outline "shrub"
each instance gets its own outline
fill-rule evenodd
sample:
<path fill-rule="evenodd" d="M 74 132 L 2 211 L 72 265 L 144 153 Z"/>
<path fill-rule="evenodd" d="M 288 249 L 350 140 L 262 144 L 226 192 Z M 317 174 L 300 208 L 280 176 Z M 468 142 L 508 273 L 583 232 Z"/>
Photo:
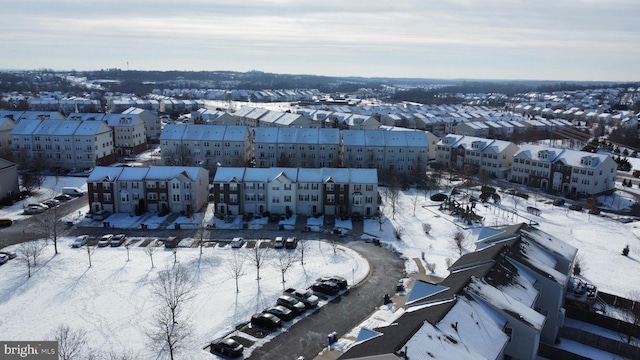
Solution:
<path fill-rule="evenodd" d="M 624 256 L 628 256 L 630 250 L 628 245 L 626 245 L 622 252 L 623 257 Z"/>

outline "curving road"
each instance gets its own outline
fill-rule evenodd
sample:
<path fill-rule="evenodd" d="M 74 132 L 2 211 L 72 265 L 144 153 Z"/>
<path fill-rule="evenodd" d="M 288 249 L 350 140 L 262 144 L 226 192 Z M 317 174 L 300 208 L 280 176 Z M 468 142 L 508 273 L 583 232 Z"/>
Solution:
<path fill-rule="evenodd" d="M 270 359 L 295 360 L 302 356 L 306 359 L 313 359 L 324 348 L 328 345 L 327 335 L 335 331 L 339 338 L 369 316 L 375 309 L 381 305 L 384 293 L 394 294 L 398 280 L 404 277 L 404 262 L 398 254 L 366 242 L 353 240 L 344 245 L 358 252 L 368 260 L 371 268 L 369 276 L 356 286 L 352 287 L 347 293 L 327 304 L 273 339 L 258 349 L 254 350 L 248 359 Z"/>

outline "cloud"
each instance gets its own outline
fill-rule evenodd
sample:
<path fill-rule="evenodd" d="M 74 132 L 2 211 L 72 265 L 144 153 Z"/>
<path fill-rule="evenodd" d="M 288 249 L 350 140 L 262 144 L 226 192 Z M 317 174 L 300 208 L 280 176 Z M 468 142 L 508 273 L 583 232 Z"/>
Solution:
<path fill-rule="evenodd" d="M 54 3 L 26 0 L 5 6 L 0 18 L 0 32 L 11 35 L 0 38 L 0 48 L 11 49 L 10 54 L 0 54 L 0 59 L 5 65 L 66 68 L 99 68 L 106 62 L 122 62 L 121 56 L 148 58 L 144 62 L 166 69 L 177 63 L 186 68 L 217 70 L 216 65 L 233 71 L 236 65 L 268 71 L 285 72 L 293 67 L 308 73 L 329 74 L 337 69 L 334 63 L 367 76 L 388 76 L 383 73 L 371 73 L 399 67 L 407 74 L 412 71 L 419 77 L 429 73 L 422 64 L 443 64 L 435 75 L 457 73 L 472 74 L 477 67 L 477 77 L 483 77 L 488 71 L 470 61 L 451 61 L 471 56 L 495 63 L 501 62 L 506 55 L 518 60 L 525 56 L 539 59 L 538 73 L 561 74 L 562 69 L 575 69 L 576 63 L 594 64 L 581 58 L 587 55 L 615 64 L 629 64 L 640 58 L 635 46 L 640 39 L 634 16 L 640 12 L 640 2 L 619 0 L 607 2 L 580 0 L 533 1 L 409 0 L 354 2 L 328 0 L 323 2 L 302 0 L 197 1 L 111 1 L 107 2 L 59 1 Z M 23 59 L 20 54 L 57 54 L 46 59 Z M 629 79 L 638 79 L 636 68 L 627 68 Z M 549 55 L 568 60 L 570 64 L 549 61 Z M 200 60 L 204 56 L 221 62 Z M 543 69 L 552 62 L 555 69 Z M 64 48 L 72 55 L 64 58 Z M 304 64 L 296 63 L 297 59 L 306 59 Z M 165 59 L 157 59 L 158 54 L 165 54 Z M 272 69 L 261 68 L 264 63 Z"/>

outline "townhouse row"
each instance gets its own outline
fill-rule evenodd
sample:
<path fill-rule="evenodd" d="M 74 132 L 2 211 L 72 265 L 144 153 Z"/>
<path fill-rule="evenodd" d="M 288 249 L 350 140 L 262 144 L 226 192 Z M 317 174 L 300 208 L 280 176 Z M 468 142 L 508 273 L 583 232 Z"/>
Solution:
<path fill-rule="evenodd" d="M 550 234 L 525 224 L 518 224 L 501 228 L 486 228 L 479 234 L 477 251 L 464 255 L 449 267 L 449 275 L 439 283 L 415 280 L 399 317 L 390 320 L 388 324 L 373 328 L 361 327 L 356 341 L 339 359 L 416 358 L 469 359 L 538 359 L 542 343 L 553 347 L 559 337 L 559 329 L 563 326 L 565 317 L 565 294 L 573 290 L 571 273 L 578 250 Z"/>
<path fill-rule="evenodd" d="M 379 203 L 377 169 L 329 168 L 253 168 L 231 167 L 218 169 L 213 180 L 212 187 L 216 213 L 221 215 L 250 213 L 259 214 L 265 213 L 313 215 L 317 214 L 334 215 L 349 215 L 356 213 L 365 216 L 372 216 L 377 212 Z"/>
<path fill-rule="evenodd" d="M 10 153 L 15 161 L 22 164 L 46 163 L 47 167 L 68 169 L 75 168 L 87 168 L 114 163 L 117 157 L 131 156 L 146 150 L 149 141 L 157 140 L 162 129 L 158 117 L 142 109 L 131 108 L 120 114 L 86 113 L 72 113 L 66 118 L 62 118 L 54 113 L 50 114 L 34 112 L 17 112 L 4 114 L 0 119 L 0 153 L 5 154 Z"/>
<path fill-rule="evenodd" d="M 436 163 L 441 167 L 460 170 L 469 174 L 477 174 L 504 179 L 544 191 L 551 191 L 573 196 L 599 194 L 611 191 L 615 188 L 615 178 L 617 174 L 617 164 L 611 156 L 567 149 L 550 148 L 536 145 L 518 145 L 505 141 L 451 134 L 442 138 L 436 145 Z"/>
<path fill-rule="evenodd" d="M 169 124 L 165 126 L 160 138 L 161 151 L 165 165 L 201 166 L 213 169 L 218 166 L 243 166 L 251 164 L 257 167 L 297 167 L 310 168 L 333 167 L 368 168 L 407 174 L 417 168 L 425 170 L 429 159 L 435 158 L 435 145 L 438 140 L 433 134 L 422 131 L 354 130 L 342 130 L 330 128 L 274 128 L 237 126 Z"/>
<path fill-rule="evenodd" d="M 148 167 L 99 167 L 94 168 L 87 179 L 88 199 L 90 207 L 90 212 L 95 213 L 104 210 L 114 213 L 127 213 L 139 215 L 146 212 L 161 213 L 182 213 L 189 214 L 200 211 L 208 203 L 209 185 L 209 174 L 206 169 L 197 167 L 152 166 Z"/>

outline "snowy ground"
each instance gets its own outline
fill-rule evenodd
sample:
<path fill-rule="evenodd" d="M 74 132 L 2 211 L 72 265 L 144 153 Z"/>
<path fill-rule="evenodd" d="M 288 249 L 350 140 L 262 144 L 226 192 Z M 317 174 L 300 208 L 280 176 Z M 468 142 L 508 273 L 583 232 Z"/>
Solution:
<path fill-rule="evenodd" d="M 141 247 L 131 247 L 129 262 L 125 248 L 96 248 L 92 256 L 92 266 L 88 267 L 88 255 L 84 249 L 72 249 L 67 246 L 72 239 L 64 239 L 60 247 L 61 254 L 53 257 L 53 246 L 48 246 L 31 278 L 27 278 L 26 267 L 18 260 L 12 260 L 1 267 L 0 288 L 4 289 L 0 296 L 0 305 L 3 310 L 0 320 L 4 340 L 44 339 L 49 340 L 55 327 L 64 323 L 75 329 L 86 329 L 92 347 L 104 350 L 112 349 L 119 353 L 131 353 L 142 359 L 157 358 L 159 348 L 147 346 L 145 334 L 151 328 L 151 319 L 158 304 L 151 293 L 152 285 L 159 271 L 173 266 L 174 258 L 173 252 L 160 247 L 154 257 L 155 268 L 151 267 L 150 258 Z M 309 240 L 304 254 L 305 264 L 296 263 L 285 275 L 286 282 L 282 284 L 280 272 L 272 263 L 260 268 L 261 280 L 256 280 L 256 269 L 245 259 L 245 274 L 239 278 L 240 291 L 236 292 L 234 279 L 228 265 L 233 253 L 249 256 L 251 249 L 232 249 L 228 246 L 205 247 L 201 257 L 198 248 L 178 249 L 177 254 L 178 263 L 187 267 L 193 275 L 196 296 L 188 302 L 185 312 L 194 328 L 194 334 L 185 342 L 186 348 L 181 356 L 186 359 L 212 359 L 211 355 L 201 349 L 210 341 L 234 331 L 236 325 L 249 320 L 252 314 L 272 305 L 285 287 L 305 288 L 320 276 L 335 274 L 347 278 L 350 283 L 363 279 L 369 270 L 367 262 L 353 251 L 340 247 L 335 254 L 331 244 Z M 245 351 L 246 356 L 262 342 L 268 341 L 269 336 Z"/>
<path fill-rule="evenodd" d="M 476 213 L 484 217 L 484 226 L 506 225 L 523 222 L 537 222 L 540 229 L 553 235 L 579 249 L 578 253 L 583 259 L 583 278 L 599 287 L 603 291 L 627 297 L 632 290 L 640 290 L 640 285 L 636 280 L 640 274 L 640 240 L 635 234 L 640 235 L 640 222 L 632 222 L 624 224 L 616 219 L 625 217 L 616 215 L 590 215 L 584 210 L 580 212 L 567 209 L 568 205 L 554 207 L 549 199 L 538 197 L 537 202 L 533 195 L 527 200 L 499 192 L 502 197 L 501 205 L 497 206 L 492 204 L 486 206 L 479 204 L 475 207 Z M 466 225 L 438 208 L 438 204 L 425 197 L 423 192 L 412 189 L 401 193 L 395 216 L 393 216 L 391 206 L 384 206 L 384 212 L 388 220 L 382 224 L 382 232 L 378 222 L 372 219 L 365 219 L 365 237 L 379 237 L 387 246 L 391 246 L 407 258 L 406 264 L 407 272 L 418 272 L 416 258 L 435 267 L 433 275 L 444 277 L 448 276 L 447 263 L 454 262 L 459 256 L 458 249 L 453 246 L 453 236 L 455 232 L 462 231 L 466 237 L 465 253 L 475 249 L 474 243 L 482 226 L 482 224 Z M 633 204 L 632 195 L 617 192 L 615 196 L 601 197 L 599 201 L 617 208 L 624 208 Z M 541 210 L 540 216 L 531 215 L 525 210 L 529 205 Z M 630 256 L 625 257 L 620 254 L 627 243 L 630 247 Z M 422 223 L 429 223 L 432 227 L 428 235 L 422 229 Z M 394 229 L 401 229 L 403 234 L 400 240 L 395 240 Z M 479 191 L 470 190 L 475 197 L 479 196 Z M 640 188 L 632 191 L 640 193 Z"/>
<path fill-rule="evenodd" d="M 87 330 L 93 347 L 137 354 L 141 358 L 155 358 L 159 350 L 146 347 L 145 330 L 149 328 L 152 314 L 157 305 L 150 295 L 151 284 L 159 271 L 173 263 L 173 252 L 161 251 L 154 256 L 156 267 L 152 269 L 143 248 L 131 248 L 131 260 L 127 261 L 125 248 L 99 248 L 93 255 L 93 266 L 89 269 L 86 252 L 65 246 L 72 239 L 64 239 L 61 255 L 53 257 L 50 246 L 32 278 L 27 280 L 25 266 L 16 259 L 0 267 L 0 288 L 7 289 L 0 296 L 0 325 L 7 340 L 30 339 L 49 339 L 54 328 L 62 323 Z M 297 264 L 286 274 L 287 282 L 283 286 L 278 270 L 270 265 L 261 270 L 262 279 L 257 282 L 254 268 L 247 263 L 245 275 L 241 277 L 240 292 L 236 294 L 234 281 L 226 269 L 231 253 L 248 253 L 250 249 L 231 249 L 227 247 L 206 247 L 201 259 L 198 249 L 178 249 L 178 261 L 192 270 L 197 288 L 197 295 L 189 305 L 189 313 L 196 329 L 183 356 L 192 359 L 213 357 L 200 349 L 209 341 L 232 331 L 237 324 L 248 320 L 252 314 L 273 303 L 284 287 L 306 287 L 314 279 L 322 275 L 336 274 L 357 282 L 365 276 L 368 270 L 365 259 L 342 247 L 335 256 L 330 245 L 314 241 L 305 254 L 305 267 Z M 536 222 L 541 230 L 548 232 L 578 248 L 583 261 L 583 278 L 603 291 L 623 296 L 640 289 L 637 279 L 640 274 L 640 222 L 620 223 L 618 215 L 597 216 L 552 205 L 548 199 L 532 196 L 527 200 L 502 193 L 501 206 L 477 204 L 475 211 L 485 218 L 483 224 L 488 226 L 505 225 L 520 222 Z M 416 259 L 433 275 L 446 277 L 448 265 L 459 257 L 458 250 L 453 247 L 453 234 L 460 229 L 466 236 L 465 252 L 472 251 L 482 224 L 463 224 L 438 208 L 439 203 L 431 201 L 424 193 L 411 189 L 401 193 L 395 215 L 388 203 L 383 208 L 387 220 L 381 225 L 373 219 L 364 219 L 365 239 L 379 238 L 384 245 L 394 248 L 405 257 L 408 273 L 419 271 Z M 125 214 L 112 216 L 109 220 L 123 227 L 137 227 L 142 220 L 152 228 L 165 219 L 133 218 Z M 83 178 L 48 178 L 45 187 L 54 191 L 65 186 L 84 187 Z M 618 192 L 616 196 L 604 197 L 599 200 L 612 208 L 625 208 L 634 202 L 631 195 Z M 398 316 L 394 308 L 386 307 L 368 321 L 368 327 L 374 327 Z M 20 219 L 21 203 L 0 210 L 0 216 Z M 197 226 L 197 219 L 177 218 L 183 227 Z M 525 210 L 528 205 L 541 209 L 540 216 L 531 215 Z M 352 232 L 351 221 L 335 224 Z M 320 225 L 323 219 L 310 218 L 307 225 Z M 631 250 L 628 258 L 621 255 L 622 249 L 628 244 Z M 423 222 L 432 225 L 428 235 L 423 230 Z M 398 241 L 393 234 L 398 230 L 403 233 Z M 623 188 L 640 194 L 640 188 Z M 38 196 L 51 197 L 46 189 Z M 259 228 L 262 218 L 253 222 Z M 26 201 L 35 203 L 38 197 Z"/>

